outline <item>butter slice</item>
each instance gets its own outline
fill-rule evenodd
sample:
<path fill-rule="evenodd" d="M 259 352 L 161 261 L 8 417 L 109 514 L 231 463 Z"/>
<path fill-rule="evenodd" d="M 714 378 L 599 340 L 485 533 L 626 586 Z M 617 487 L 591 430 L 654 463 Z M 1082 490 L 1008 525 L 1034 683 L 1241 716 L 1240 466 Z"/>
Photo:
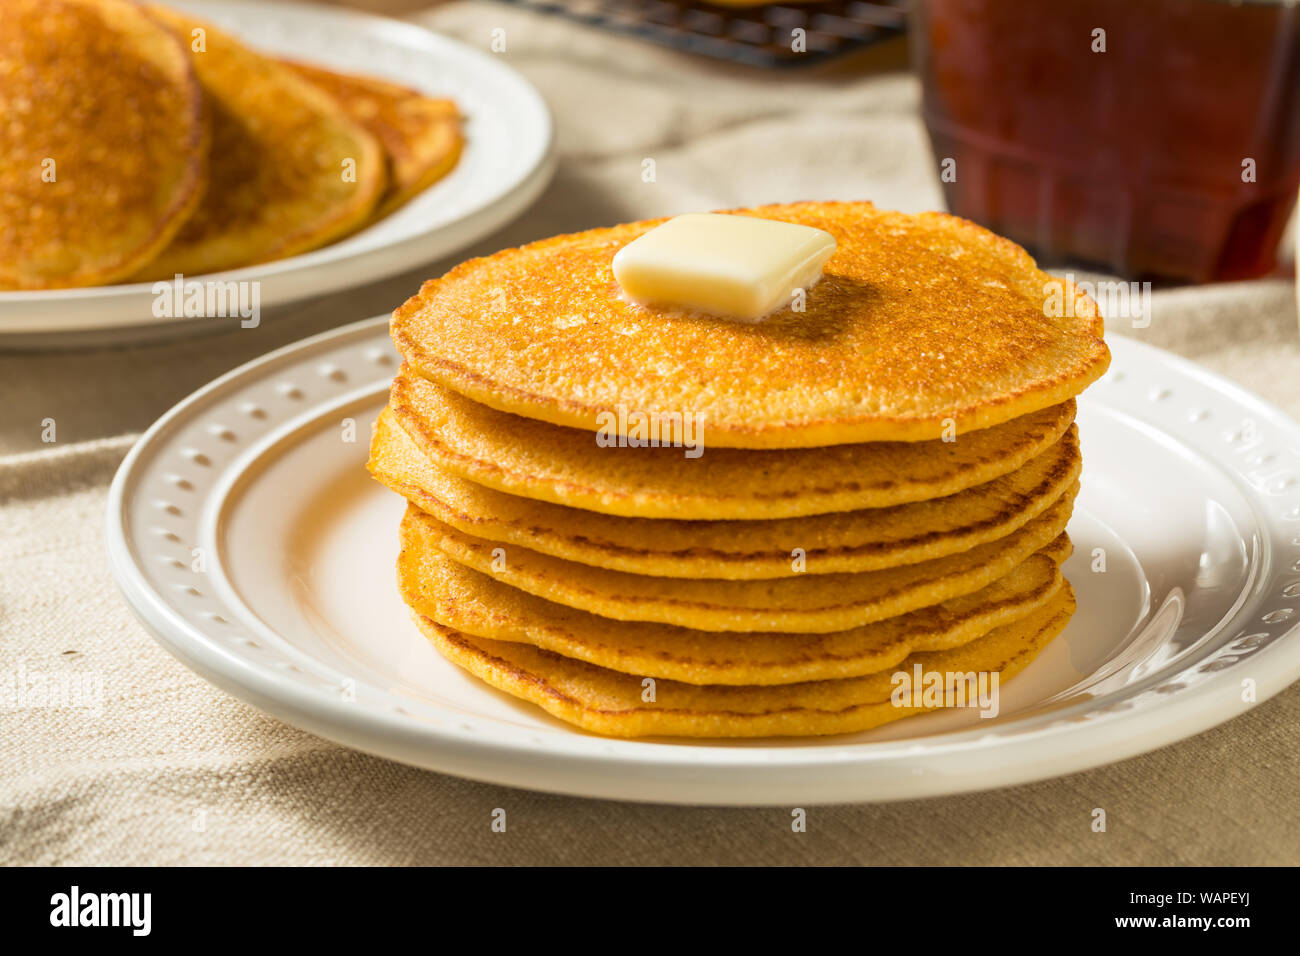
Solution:
<path fill-rule="evenodd" d="M 714 214 L 687 214 L 676 217 L 635 239 L 616 254 L 611 265 L 616 279 L 627 296 L 646 306 L 675 307 L 750 321 L 760 319 L 790 304 L 798 289 L 808 290 L 821 277 L 823 266 L 837 247 L 833 235 L 812 227 L 742 215 Z"/>

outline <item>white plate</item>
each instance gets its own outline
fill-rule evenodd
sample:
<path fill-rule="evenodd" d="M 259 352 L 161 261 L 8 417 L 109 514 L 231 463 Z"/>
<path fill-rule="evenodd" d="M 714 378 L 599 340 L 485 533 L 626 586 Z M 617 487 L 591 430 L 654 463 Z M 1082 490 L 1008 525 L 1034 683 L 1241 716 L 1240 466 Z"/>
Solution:
<path fill-rule="evenodd" d="M 457 251 L 491 233 L 522 213 L 541 193 L 554 171 L 553 129 L 548 109 L 534 88 L 499 57 L 479 51 L 410 24 L 348 11 L 287 3 L 215 0 L 172 3 L 225 27 L 260 50 L 392 80 L 429 93 L 454 98 L 466 117 L 466 146 L 455 170 L 396 212 L 359 233 L 315 251 L 261 265 L 215 274 L 211 278 L 260 283 L 261 308 L 266 311 L 301 299 L 373 282 Z M 45 345 L 104 340 L 108 329 L 116 339 L 192 334 L 214 320 L 154 317 L 152 282 L 75 289 L 0 293 L 0 345 Z"/>
<path fill-rule="evenodd" d="M 1079 610 L 1065 633 L 1003 691 L 997 719 L 954 710 L 911 718 L 869 733 L 816 739 L 738 742 L 622 741 L 582 733 L 473 679 L 440 657 L 410 622 L 395 587 L 396 528 L 404 504 L 363 471 L 370 424 L 383 402 L 396 361 L 382 316 L 298 343 L 235 370 L 185 400 L 151 428 L 125 460 L 113 484 L 107 513 L 112 568 L 131 607 L 168 650 L 215 684 L 300 727 L 359 749 L 452 774 L 549 791 L 661 802 L 788 805 L 925 796 L 1018 783 L 1114 761 L 1188 736 L 1244 712 L 1243 681 L 1251 680 L 1261 701 L 1300 676 L 1300 452 L 1300 425 L 1238 388 L 1167 353 L 1113 336 L 1113 369 L 1080 400 L 1079 420 L 1085 457 L 1083 488 L 1069 529 L 1077 551 L 1065 568 L 1079 595 Z M 1105 549 L 1106 573 L 1093 572 L 1095 549 Z"/>

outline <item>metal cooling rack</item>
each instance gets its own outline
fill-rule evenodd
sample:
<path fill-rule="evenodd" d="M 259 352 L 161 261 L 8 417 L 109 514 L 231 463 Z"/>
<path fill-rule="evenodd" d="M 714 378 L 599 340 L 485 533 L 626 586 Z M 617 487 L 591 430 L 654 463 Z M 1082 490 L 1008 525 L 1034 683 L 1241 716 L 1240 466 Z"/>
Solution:
<path fill-rule="evenodd" d="M 501 0 L 508 3 L 566 17 L 595 26 L 632 35 L 663 45 L 715 58 L 764 67 L 779 67 L 809 65 L 861 49 L 904 31 L 907 0 L 828 0 L 806 3 L 769 3 L 753 7 L 727 7 L 689 0 Z M 795 29 L 803 30 L 804 51 L 795 53 L 793 42 Z"/>

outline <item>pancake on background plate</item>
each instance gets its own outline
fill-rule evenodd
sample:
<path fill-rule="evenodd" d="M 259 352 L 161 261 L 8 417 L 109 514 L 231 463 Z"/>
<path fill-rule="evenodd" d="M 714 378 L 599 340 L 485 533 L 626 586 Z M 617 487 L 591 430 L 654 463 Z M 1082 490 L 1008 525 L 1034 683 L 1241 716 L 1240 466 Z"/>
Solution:
<path fill-rule="evenodd" d="M 285 62 L 253 51 L 220 29 L 182 12 L 120 0 L 5 0 L 0 5 L 0 290 L 60 288 L 155 280 L 227 270 L 293 256 L 338 240 L 394 211 L 455 168 L 463 148 L 461 117 L 455 103 L 373 78 L 338 73 L 319 66 Z"/>
<path fill-rule="evenodd" d="M 1018 674 L 1069 623 L 1075 596 L 1060 567 L 1072 550 L 1067 532 L 1083 463 L 1074 399 L 1110 362 L 1096 305 L 1070 283 L 1042 273 L 1022 250 L 973 224 L 941 214 L 903 215 L 862 203 L 802 203 L 670 220 L 635 223 L 550 239 L 461 264 L 394 312 L 391 334 L 404 359 L 372 437 L 369 471 L 409 503 L 399 531 L 398 585 L 418 627 L 438 651 L 479 679 L 586 731 L 619 736 L 751 737 L 851 733 L 940 707 L 970 706 L 973 691 L 994 715 L 999 682 Z M 938 695 L 894 694 L 914 673 Z M 673 426 L 672 441 L 647 440 L 647 423 Z"/>
<path fill-rule="evenodd" d="M 432 97 L 399 85 L 370 77 L 341 73 L 305 63 L 281 61 L 334 98 L 349 116 L 378 139 L 388 159 L 388 187 L 369 221 L 383 218 L 446 175 L 455 167 L 464 144 L 459 112 L 453 100 Z"/>
<path fill-rule="evenodd" d="M 125 278 L 167 245 L 200 201 L 206 179 L 208 135 L 203 96 L 184 47 L 175 36 L 135 4 L 119 0 L 5 0 L 0 5 L 0 289 L 42 289 L 111 283 Z"/>
<path fill-rule="evenodd" d="M 207 99 L 213 121 L 208 184 L 199 208 L 165 249 L 134 276 L 140 281 L 216 272 L 290 256 L 319 247 L 353 230 L 370 218 L 386 186 L 385 157 L 377 139 L 349 117 L 335 100 L 289 67 L 251 50 L 220 29 L 192 16 L 154 6 L 149 12 L 184 41 Z"/>

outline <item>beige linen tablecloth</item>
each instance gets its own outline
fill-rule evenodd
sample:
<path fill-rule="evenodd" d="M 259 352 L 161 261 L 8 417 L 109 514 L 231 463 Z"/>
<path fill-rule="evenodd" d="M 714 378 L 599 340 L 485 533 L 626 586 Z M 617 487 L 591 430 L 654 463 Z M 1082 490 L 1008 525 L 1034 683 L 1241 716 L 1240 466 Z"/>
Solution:
<path fill-rule="evenodd" d="M 1205 734 L 1144 756 L 1065 778 L 994 792 L 888 805 L 812 808 L 806 833 L 792 833 L 789 809 L 694 809 L 588 801 L 471 783 L 352 752 L 280 723 L 205 683 L 159 649 L 122 605 L 106 567 L 101 534 L 107 485 L 134 436 L 169 406 L 222 371 L 298 337 L 389 310 L 446 262 L 414 274 L 265 320 L 261 327 L 171 344 L 89 352 L 0 355 L 0 678 L 12 681 L 18 670 L 102 680 L 103 712 L 37 707 L 0 711 L 0 861 L 28 863 L 410 864 L 415 863 L 965 863 L 1244 864 L 1300 862 L 1300 685 Z M 485 48 L 493 27 L 506 27 L 509 60 L 541 89 L 557 116 L 562 161 L 557 180 L 533 210 L 472 252 L 482 252 L 555 233 L 652 215 L 793 199 L 865 198 L 910 211 L 941 205 L 911 79 L 878 66 L 900 60 L 898 48 L 874 53 L 875 73 L 761 74 L 713 65 L 487 2 L 449 4 L 416 18 Z M 1154 319 L 1140 337 L 1195 359 L 1300 416 L 1300 341 L 1291 284 L 1275 281 L 1157 294 Z M 492 810 L 507 809 L 508 832 L 491 832 Z M 1107 810 L 1108 832 L 1091 832 L 1092 810 Z M 639 178 L 643 158 L 656 159 L 657 182 Z M 54 419 L 57 442 L 42 443 L 44 419 Z"/>

